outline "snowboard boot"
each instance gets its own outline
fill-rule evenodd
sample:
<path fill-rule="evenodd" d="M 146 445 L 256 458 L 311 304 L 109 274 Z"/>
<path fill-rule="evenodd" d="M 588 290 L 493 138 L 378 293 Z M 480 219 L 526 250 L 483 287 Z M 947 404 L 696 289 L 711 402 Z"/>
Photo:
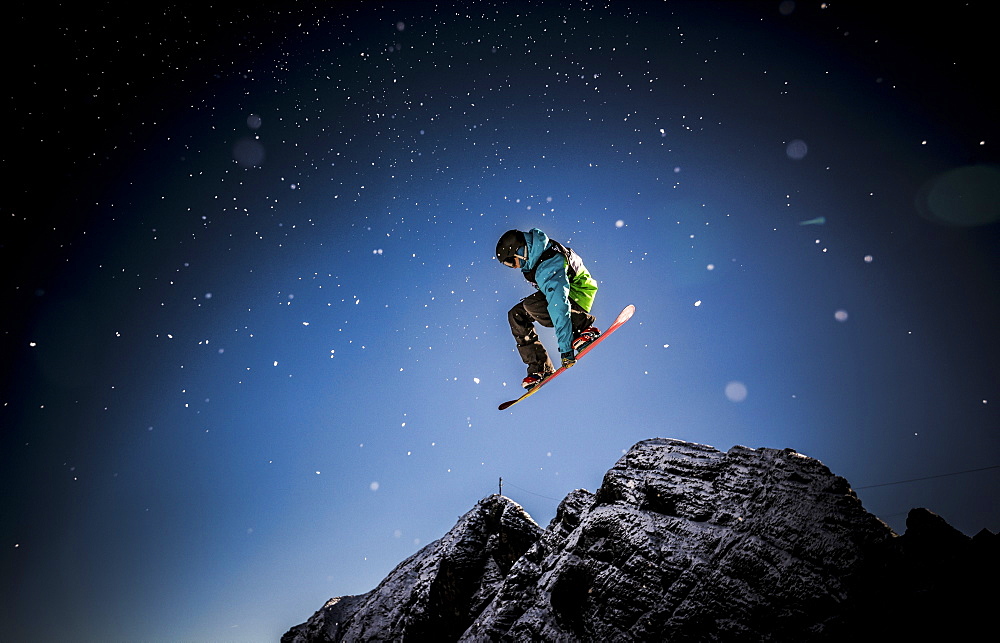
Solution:
<path fill-rule="evenodd" d="M 579 332 L 577 336 L 572 343 L 572 348 L 578 353 L 585 348 L 600 336 L 600 331 L 594 327 L 590 327 Z"/>
<path fill-rule="evenodd" d="M 545 373 L 533 373 L 526 376 L 522 381 L 522 386 L 526 391 L 530 390 L 536 386 L 547 377 L 553 373 L 547 372 Z"/>

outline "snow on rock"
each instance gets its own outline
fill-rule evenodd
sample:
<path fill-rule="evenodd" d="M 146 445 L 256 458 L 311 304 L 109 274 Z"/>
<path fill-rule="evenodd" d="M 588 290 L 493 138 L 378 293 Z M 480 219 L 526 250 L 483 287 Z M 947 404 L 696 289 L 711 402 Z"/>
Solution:
<path fill-rule="evenodd" d="M 539 537 L 541 529 L 520 506 L 503 496 L 493 495 L 482 500 L 470 511 L 442 538 L 426 546 L 397 566 L 378 587 L 364 595 L 334 598 L 305 623 L 293 628 L 282 637 L 282 642 L 379 640 L 386 641 L 404 638 L 416 640 L 456 640 L 475 616 L 490 602 L 512 566 Z"/>
<path fill-rule="evenodd" d="M 862 548 L 892 536 L 888 527 L 865 511 L 847 484 L 819 462 L 790 451 L 735 447 L 725 454 L 710 447 L 671 440 L 649 440 L 632 447 L 605 476 L 601 486 L 583 511 L 564 510 L 546 532 L 547 536 L 516 565 L 496 599 L 466 632 L 468 640 L 493 640 L 510 635 L 522 640 L 647 640 L 669 638 L 700 640 L 708 622 L 723 639 L 761 640 L 780 616 L 782 623 L 822 622 L 844 596 L 838 576 L 857 562 Z"/>
<path fill-rule="evenodd" d="M 309 620 L 285 633 L 282 642 L 373 640 L 495 641 L 500 640 L 565 641 L 813 641 L 842 640 L 860 633 L 899 633 L 910 601 L 892 582 L 899 577 L 920 590 L 920 597 L 955 595 L 956 611 L 974 610 L 986 602 L 956 591 L 955 579 L 920 576 L 923 584 L 910 578 L 913 569 L 927 570 L 928 537 L 900 536 L 864 509 L 847 482 L 818 461 L 793 451 L 736 446 L 724 453 L 707 446 L 667 439 L 651 439 L 636 444 L 608 471 L 596 493 L 576 489 L 563 500 L 550 524 L 542 531 L 514 501 L 495 495 L 485 498 L 448 533 L 399 565 L 378 587 L 365 595 L 333 599 Z M 939 526 L 914 509 L 915 521 L 949 550 L 966 552 L 972 539 Z M 947 569 L 978 569 L 983 575 L 996 573 L 997 538 L 988 532 L 974 539 L 992 565 L 949 564 Z M 927 632 L 927 625 L 917 619 L 908 625 L 914 633 Z M 885 599 L 895 590 L 895 602 Z"/>

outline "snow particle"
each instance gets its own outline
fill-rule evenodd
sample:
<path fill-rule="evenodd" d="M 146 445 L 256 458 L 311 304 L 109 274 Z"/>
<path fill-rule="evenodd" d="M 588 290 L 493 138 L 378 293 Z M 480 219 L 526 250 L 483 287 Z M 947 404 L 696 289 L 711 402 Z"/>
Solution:
<path fill-rule="evenodd" d="M 736 381 L 731 381 L 726 384 L 725 391 L 726 398 L 733 402 L 741 402 L 745 400 L 748 394 L 747 387 L 742 382 Z"/>
<path fill-rule="evenodd" d="M 243 138 L 234 144 L 232 150 L 232 154 L 237 163 L 245 167 L 256 167 L 262 164 L 266 156 L 264 145 L 257 140 L 252 138 Z"/>
<path fill-rule="evenodd" d="M 786 149 L 786 153 L 788 157 L 794 160 L 801 160 L 807 155 L 808 149 L 806 143 L 801 140 L 797 139 L 788 143 Z"/>
<path fill-rule="evenodd" d="M 995 167 L 986 165 L 974 165 L 953 169 L 934 178 L 922 188 L 918 197 L 918 210 L 922 216 L 931 221 L 951 226 L 971 227 L 990 224 L 1000 219 L 1000 172 Z"/>
<path fill-rule="evenodd" d="M 376 481 L 372 481 L 369 486 L 370 490 L 374 492 L 378 490 L 380 486 L 378 482 Z"/>

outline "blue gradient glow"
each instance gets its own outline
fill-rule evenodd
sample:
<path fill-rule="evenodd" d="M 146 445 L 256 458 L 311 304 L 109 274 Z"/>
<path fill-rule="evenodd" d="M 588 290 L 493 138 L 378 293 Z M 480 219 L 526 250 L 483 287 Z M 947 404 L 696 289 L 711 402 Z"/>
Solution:
<path fill-rule="evenodd" d="M 0 473 L 3 487 L 0 640 L 273 641 L 333 596 L 365 592 L 499 485 L 544 526 L 573 488 L 595 489 L 622 451 L 643 438 L 672 437 L 716 446 L 790 447 L 822 461 L 854 485 L 867 508 L 902 533 L 909 508 L 927 506 L 966 533 L 999 528 L 997 469 L 878 487 L 871 486 L 998 465 L 999 299 L 995 197 L 997 126 L 983 99 L 983 24 L 986 3 L 906 9 L 906 21 L 852 7 L 798 3 L 430 3 L 408 2 L 261 10 L 125 15 L 113 4 L 65 26 L 25 14 L 18 25 L 64 55 L 64 66 L 36 61 L 14 93 L 21 107 L 2 250 L 7 271 Z M 602 329 L 630 302 L 636 317 L 551 387 L 505 413 L 495 407 L 519 394 L 523 372 L 505 321 L 508 308 L 531 290 L 491 256 L 502 231 L 535 227 L 578 251 L 601 285 L 594 311 Z"/>

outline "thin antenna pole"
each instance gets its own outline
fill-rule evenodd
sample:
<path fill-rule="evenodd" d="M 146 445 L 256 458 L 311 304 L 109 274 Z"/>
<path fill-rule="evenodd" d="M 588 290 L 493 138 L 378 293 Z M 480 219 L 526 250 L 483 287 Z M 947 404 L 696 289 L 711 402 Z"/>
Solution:
<path fill-rule="evenodd" d="M 499 495 L 503 496 L 502 485 L 502 477 L 500 477 L 499 480 Z"/>

